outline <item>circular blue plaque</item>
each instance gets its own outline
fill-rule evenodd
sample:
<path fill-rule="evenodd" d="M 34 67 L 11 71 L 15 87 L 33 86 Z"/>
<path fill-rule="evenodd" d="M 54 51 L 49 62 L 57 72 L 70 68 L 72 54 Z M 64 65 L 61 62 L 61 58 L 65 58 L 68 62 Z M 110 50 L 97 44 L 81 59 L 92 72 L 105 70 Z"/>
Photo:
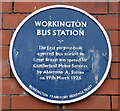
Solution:
<path fill-rule="evenodd" d="M 106 32 L 100 23 L 92 16 L 86 12 L 80 9 L 71 6 L 61 5 L 56 5 L 52 6 L 49 6 L 38 10 L 34 12 L 25 18 L 19 25 L 13 35 L 10 45 L 10 61 L 11 67 L 15 76 L 17 80 L 24 89 L 32 95 L 37 98 L 44 101 L 52 103 L 59 103 L 59 104 L 75 102 L 83 99 L 90 95 L 98 89 L 101 85 L 105 79 L 108 73 L 110 67 L 111 61 L 111 47 L 110 42 L 108 36 Z"/>

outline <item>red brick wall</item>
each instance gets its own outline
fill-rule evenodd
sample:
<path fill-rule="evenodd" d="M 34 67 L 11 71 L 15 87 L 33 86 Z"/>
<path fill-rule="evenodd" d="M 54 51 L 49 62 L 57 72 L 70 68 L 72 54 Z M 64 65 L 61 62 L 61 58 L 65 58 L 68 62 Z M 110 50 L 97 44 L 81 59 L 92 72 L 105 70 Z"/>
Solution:
<path fill-rule="evenodd" d="M 68 111 L 66 110 L 72 111 L 74 111 L 70 109 L 84 109 L 83 111 L 86 109 L 93 109 L 90 111 L 101 109 L 107 110 L 114 111 L 114 109 L 118 109 L 120 103 L 120 91 L 118 90 L 120 87 L 119 85 L 120 81 L 120 39 L 119 41 L 120 35 L 120 24 L 119 26 L 120 22 L 119 23 L 120 17 L 120 12 L 118 8 L 120 8 L 120 2 L 92 2 L 86 3 L 74 2 L 74 0 L 71 0 L 71 2 L 67 2 L 67 0 L 63 2 L 59 2 L 59 0 L 54 0 L 54 2 L 41 2 L 37 3 L 29 2 L 16 2 L 16 0 L 8 0 L 11 2 L 1 2 L 0 4 L 2 4 L 0 7 L 2 10 L 0 13 L 0 86 L 3 90 L 0 90 L 0 103 L 3 103 L 0 105 L 0 109 L 50 109 L 54 109 L 60 111 Z M 112 61 L 111 68 L 107 77 L 107 78 L 101 87 L 93 94 L 87 98 L 81 101 L 75 103 L 64 105 L 59 105 L 47 103 L 39 100 L 31 96 L 26 92 L 21 87 L 17 82 L 12 73 L 9 62 L 8 54 L 10 42 L 12 35 L 17 26 L 27 15 L 36 10 L 45 6 L 52 5 L 56 5 L 54 4 L 70 5 L 75 6 L 84 10 L 88 12 L 98 19 L 98 20 L 104 27 L 108 33 L 111 42 L 112 48 Z M 51 0 L 46 0 L 49 1 Z"/>

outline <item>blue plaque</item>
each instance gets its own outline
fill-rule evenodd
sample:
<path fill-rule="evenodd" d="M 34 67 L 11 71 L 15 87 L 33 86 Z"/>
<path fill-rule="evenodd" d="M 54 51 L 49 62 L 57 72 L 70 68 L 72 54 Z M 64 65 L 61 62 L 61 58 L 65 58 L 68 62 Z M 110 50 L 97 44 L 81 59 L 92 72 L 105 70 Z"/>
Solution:
<path fill-rule="evenodd" d="M 92 16 L 86 12 L 80 9 L 71 6 L 61 5 L 56 5 L 52 6 L 49 6 L 38 10 L 34 12 L 25 18 L 19 25 L 13 35 L 10 45 L 10 61 L 11 67 L 15 76 L 17 80 L 24 89 L 32 95 L 37 98 L 46 102 L 62 104 L 75 102 L 83 99 L 90 95 L 98 89 L 101 85 L 105 79 L 108 73 L 110 67 L 111 61 L 111 47 L 110 42 L 108 36 L 106 32 L 100 23 Z"/>

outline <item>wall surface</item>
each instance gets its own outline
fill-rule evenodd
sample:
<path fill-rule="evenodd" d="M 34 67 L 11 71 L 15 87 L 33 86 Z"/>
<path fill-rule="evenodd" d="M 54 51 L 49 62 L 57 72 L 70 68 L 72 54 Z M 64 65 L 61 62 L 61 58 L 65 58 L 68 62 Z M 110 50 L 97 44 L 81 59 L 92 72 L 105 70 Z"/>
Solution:
<path fill-rule="evenodd" d="M 0 4 L 0 8 L 2 8 L 1 12 L 0 13 L 0 89 L 1 87 L 0 94 L 0 108 L 1 110 L 6 109 L 10 110 L 17 109 L 38 109 L 42 111 L 43 111 L 43 109 L 47 110 L 68 111 L 80 110 L 84 111 L 90 109 L 92 110 L 90 111 L 104 111 L 112 111 L 116 110 L 116 111 L 120 110 L 120 90 L 119 92 L 120 87 L 119 83 L 120 83 L 120 37 L 120 21 L 119 23 L 120 17 L 120 12 L 119 10 L 120 6 L 120 2 L 109 2 L 109 0 L 105 2 L 80 2 L 77 0 L 78 2 L 74 2 L 74 0 L 65 1 L 54 0 L 54 2 L 47 0 L 47 2 L 44 2 L 40 0 L 38 0 L 42 2 L 17 2 L 16 0 L 12 0 L 8 2 L 6 2 L 3 0 Z M 19 85 L 14 76 L 11 70 L 8 56 L 9 54 L 9 47 L 11 38 L 14 31 L 20 22 L 28 15 L 32 12 L 36 10 L 45 6 L 53 5 L 57 5 L 71 5 L 82 9 L 88 12 L 94 16 L 103 26 L 106 30 L 109 36 L 111 42 L 112 48 L 112 61 L 111 68 L 107 77 L 105 81 L 99 89 L 93 94 L 87 98 L 81 101 L 75 103 L 63 105 L 52 104 L 41 101 L 35 98 L 30 95 Z"/>

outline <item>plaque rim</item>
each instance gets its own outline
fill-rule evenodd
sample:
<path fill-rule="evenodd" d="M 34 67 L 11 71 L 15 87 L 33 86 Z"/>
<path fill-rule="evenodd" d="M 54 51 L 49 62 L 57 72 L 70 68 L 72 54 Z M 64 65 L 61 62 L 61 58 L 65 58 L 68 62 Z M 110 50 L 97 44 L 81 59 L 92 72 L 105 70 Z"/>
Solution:
<path fill-rule="evenodd" d="M 22 87 L 22 88 L 33 96 L 43 101 L 51 103 L 59 104 L 63 104 L 76 102 L 81 100 L 89 96 L 97 90 L 102 84 L 106 78 L 110 68 L 112 59 L 112 51 L 110 41 L 106 31 L 105 30 L 101 24 L 91 15 L 87 12 L 83 10 L 73 6 L 65 5 L 52 5 L 50 6 L 44 7 L 39 9 L 35 11 L 29 15 L 24 19 L 23 20 L 18 26 L 15 31 L 12 37 L 10 44 L 9 53 L 10 65 L 14 75 L 17 80 L 17 81 Z M 109 58 L 106 70 L 102 78 L 98 84 L 90 91 L 84 95 L 80 97 L 74 98 L 76 99 L 66 100 L 55 100 L 47 99 L 36 94 L 25 86 L 21 80 L 18 76 L 14 66 L 12 54 L 12 50 L 14 42 L 15 39 L 18 32 L 24 24 L 28 20 L 33 16 L 38 13 L 45 10 L 52 9 L 54 8 L 62 8 L 71 9 L 77 11 L 78 11 L 84 14 L 94 21 L 99 27 L 103 33 L 106 39 L 109 51 Z"/>

